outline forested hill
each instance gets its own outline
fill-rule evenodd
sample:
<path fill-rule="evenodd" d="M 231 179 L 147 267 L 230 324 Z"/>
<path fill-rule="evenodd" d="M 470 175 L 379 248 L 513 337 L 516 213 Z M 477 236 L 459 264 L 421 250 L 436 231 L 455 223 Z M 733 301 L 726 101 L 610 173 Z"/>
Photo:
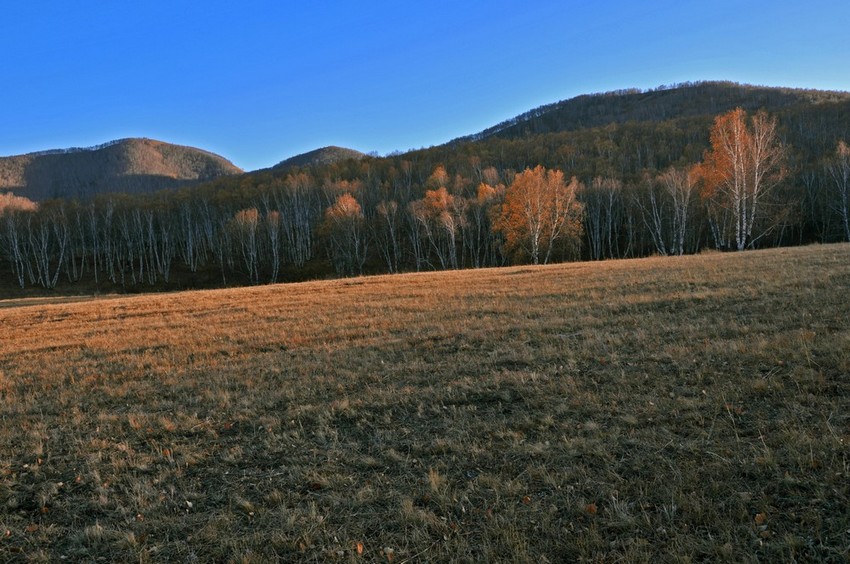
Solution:
<path fill-rule="evenodd" d="M 451 143 L 482 140 L 493 137 L 508 139 L 540 134 L 573 131 L 629 122 L 655 122 L 699 116 L 715 116 L 738 107 L 751 111 L 762 109 L 774 112 L 782 109 L 832 103 L 850 103 L 850 92 L 842 92 L 755 86 L 726 82 L 697 82 L 644 91 L 631 89 L 595 94 L 583 95 L 567 100 L 541 106 L 475 134 L 457 139 Z"/>
<path fill-rule="evenodd" d="M 212 180 L 223 176 L 242 173 L 240 169 L 222 157 L 196 148 L 175 145 L 150 139 L 124 139 L 85 149 L 54 150 L 9 157 L 0 157 L 0 192 L 10 191 L 33 200 L 43 200 L 49 198 L 86 198 L 107 192 L 144 193 L 169 188 L 174 188 L 197 182 Z"/>
<path fill-rule="evenodd" d="M 349 159 L 356 160 L 360 160 L 367 156 L 363 153 L 352 149 L 334 146 L 328 146 L 291 157 L 277 164 L 272 168 L 278 171 L 295 167 L 303 167 L 327 165 L 338 163 Z"/>

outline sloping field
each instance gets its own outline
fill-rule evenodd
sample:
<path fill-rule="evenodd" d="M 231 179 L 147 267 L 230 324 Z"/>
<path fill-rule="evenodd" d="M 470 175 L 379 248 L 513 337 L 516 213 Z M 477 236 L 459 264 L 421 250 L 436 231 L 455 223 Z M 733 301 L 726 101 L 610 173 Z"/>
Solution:
<path fill-rule="evenodd" d="M 840 562 L 850 558 L 850 245 L 835 245 L 756 252 L 383 277 L 66 303 L 15 302 L 0 310 L 0 560 L 135 561 L 495 561 L 819 560 Z"/>

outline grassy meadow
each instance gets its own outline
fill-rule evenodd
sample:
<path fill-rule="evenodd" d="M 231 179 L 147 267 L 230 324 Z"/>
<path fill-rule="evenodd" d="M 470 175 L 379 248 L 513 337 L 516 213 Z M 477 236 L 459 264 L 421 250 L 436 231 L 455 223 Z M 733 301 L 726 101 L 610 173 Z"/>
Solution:
<path fill-rule="evenodd" d="M 0 561 L 114 561 L 137 562 L 394 561 L 846 561 L 850 556 L 850 244 L 739 253 L 374 277 L 224 290 L 92 299 L 0 301 Z"/>

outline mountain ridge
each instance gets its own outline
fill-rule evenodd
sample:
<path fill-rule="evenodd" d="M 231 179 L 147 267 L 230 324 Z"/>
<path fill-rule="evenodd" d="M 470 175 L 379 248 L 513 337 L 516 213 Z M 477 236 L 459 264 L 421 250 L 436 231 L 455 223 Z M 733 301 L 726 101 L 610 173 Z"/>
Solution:
<path fill-rule="evenodd" d="M 499 139 L 506 140 L 532 139 L 542 135 L 589 131 L 603 127 L 622 127 L 628 124 L 669 122 L 682 127 L 690 127 L 689 120 L 709 121 L 715 116 L 738 107 L 751 111 L 764 108 L 772 112 L 785 112 L 809 106 L 834 106 L 830 113 L 842 113 L 845 106 L 850 110 L 850 92 L 752 85 L 725 81 L 701 81 L 670 85 L 644 90 L 633 88 L 581 95 L 537 107 L 473 134 L 456 138 L 430 148 L 393 153 L 387 157 L 419 154 L 423 151 L 452 151 L 462 146 L 475 146 Z M 221 156 L 206 150 L 143 137 L 111 140 L 96 146 L 46 150 L 0 158 L 0 192 L 10 192 L 36 201 L 51 198 L 88 198 L 104 193 L 143 193 L 201 184 L 227 176 L 246 173 Z M 337 165 L 349 160 L 359 161 L 369 156 L 353 149 L 330 145 L 287 158 L 268 168 L 246 172 L 250 174 L 265 172 L 281 174 L 292 168 L 321 168 Z"/>
<path fill-rule="evenodd" d="M 127 138 L 110 141 L 92 147 L 45 150 L 0 158 L 0 190 L 11 192 L 33 200 L 42 200 L 52 198 L 87 198 L 110 192 L 143 193 L 175 188 L 216 179 L 223 176 L 239 174 L 245 172 L 225 158 L 209 151 L 147 138 Z"/>
<path fill-rule="evenodd" d="M 478 132 L 448 141 L 449 145 L 483 140 L 493 137 L 514 138 L 537 134 L 580 130 L 614 124 L 645 121 L 659 122 L 667 119 L 719 114 L 738 107 L 752 112 L 767 106 L 774 110 L 801 104 L 814 104 L 850 101 L 850 92 L 752 85 L 725 81 L 700 81 L 661 86 L 645 90 L 633 88 L 581 95 L 537 107 Z"/>

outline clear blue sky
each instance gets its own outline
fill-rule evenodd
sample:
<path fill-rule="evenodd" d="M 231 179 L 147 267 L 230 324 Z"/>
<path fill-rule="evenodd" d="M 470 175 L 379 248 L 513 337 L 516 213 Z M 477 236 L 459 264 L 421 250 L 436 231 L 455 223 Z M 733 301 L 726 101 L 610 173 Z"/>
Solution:
<path fill-rule="evenodd" d="M 382 153 L 434 145 L 477 131 L 537 106 L 582 94 L 632 87 L 649 88 L 681 81 L 722 79 L 764 85 L 850 90 L 850 3 L 846 0 L 705 1 L 673 0 L 621 1 L 358 1 L 282 2 L 278 1 L 98 0 L 3 0 L 0 21 L 0 156 L 53 148 L 90 146 L 117 138 L 141 136 L 204 148 L 221 154 L 247 170 L 270 166 L 289 156 L 329 144 Z"/>

